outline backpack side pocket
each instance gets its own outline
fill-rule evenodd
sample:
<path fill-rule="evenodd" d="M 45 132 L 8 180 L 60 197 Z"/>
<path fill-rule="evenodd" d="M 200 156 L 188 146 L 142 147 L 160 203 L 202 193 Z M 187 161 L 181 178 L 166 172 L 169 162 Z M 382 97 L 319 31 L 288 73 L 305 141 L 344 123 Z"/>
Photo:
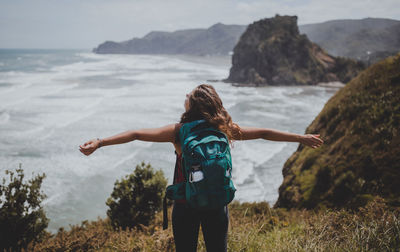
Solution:
<path fill-rule="evenodd" d="M 176 184 L 167 186 L 166 191 L 166 196 L 167 198 L 172 200 L 185 199 L 185 184 L 184 182 Z"/>

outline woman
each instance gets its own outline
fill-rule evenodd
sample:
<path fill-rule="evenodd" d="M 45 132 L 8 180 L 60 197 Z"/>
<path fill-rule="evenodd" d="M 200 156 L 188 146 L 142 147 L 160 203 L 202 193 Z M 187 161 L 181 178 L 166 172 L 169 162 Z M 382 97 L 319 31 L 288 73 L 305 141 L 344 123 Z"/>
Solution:
<path fill-rule="evenodd" d="M 181 146 L 179 142 L 178 132 L 182 124 L 196 120 L 204 119 L 214 127 L 225 133 L 230 141 L 237 140 L 263 139 L 267 140 L 278 141 L 298 142 L 313 148 L 318 148 L 323 142 L 318 135 L 309 134 L 303 135 L 293 134 L 265 128 L 245 127 L 241 127 L 233 122 L 230 116 L 223 106 L 222 102 L 214 88 L 211 85 L 203 84 L 195 88 L 191 93 L 186 95 L 186 99 L 184 105 L 185 111 L 182 115 L 179 123 L 172 124 L 159 128 L 135 130 L 127 131 L 107 138 L 90 140 L 79 147 L 82 154 L 89 155 L 98 148 L 104 146 L 125 143 L 136 140 L 158 142 L 170 142 L 175 146 L 176 159 L 174 183 L 179 183 L 184 181 L 183 171 L 181 165 Z M 227 251 L 227 235 L 229 219 L 228 210 L 227 206 L 220 209 L 214 210 L 201 211 L 190 208 L 183 200 L 176 200 L 173 207 L 172 218 L 173 231 L 176 247 L 176 251 L 196 251 L 198 237 L 199 227 L 201 224 L 207 251 Z"/>

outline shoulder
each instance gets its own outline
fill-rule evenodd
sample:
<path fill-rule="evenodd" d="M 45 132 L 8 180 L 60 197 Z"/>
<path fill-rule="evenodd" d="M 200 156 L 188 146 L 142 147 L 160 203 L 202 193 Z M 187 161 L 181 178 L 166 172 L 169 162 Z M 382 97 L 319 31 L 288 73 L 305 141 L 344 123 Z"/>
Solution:
<path fill-rule="evenodd" d="M 175 148 L 176 153 L 179 155 L 181 154 L 181 148 L 179 138 L 179 133 L 181 128 L 183 124 L 184 123 L 178 123 L 174 124 L 174 140 L 173 144 Z"/>
<path fill-rule="evenodd" d="M 179 132 L 183 124 L 184 123 L 175 123 L 174 126 L 174 136 L 175 138 L 174 143 L 178 143 L 179 145 Z"/>

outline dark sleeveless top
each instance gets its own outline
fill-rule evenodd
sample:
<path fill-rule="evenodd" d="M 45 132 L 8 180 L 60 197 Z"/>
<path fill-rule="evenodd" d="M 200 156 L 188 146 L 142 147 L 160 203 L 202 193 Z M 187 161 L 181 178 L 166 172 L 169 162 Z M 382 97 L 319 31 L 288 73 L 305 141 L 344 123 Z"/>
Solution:
<path fill-rule="evenodd" d="M 174 179 L 173 184 L 175 184 L 180 183 L 185 181 L 185 179 L 182 167 L 182 154 L 179 154 L 175 152 L 176 156 L 176 161 L 174 175 Z"/>
<path fill-rule="evenodd" d="M 186 181 L 183 169 L 182 160 L 182 154 L 183 153 L 179 154 L 175 151 L 176 156 L 176 160 L 174 173 L 173 184 L 177 184 Z M 180 128 L 176 128 L 175 137 L 175 142 L 178 142 L 179 140 L 179 131 L 181 126 L 178 127 Z M 182 200 L 175 200 L 176 203 L 186 203 L 186 200 L 184 199 L 180 199 Z"/>
<path fill-rule="evenodd" d="M 176 160 L 175 167 L 173 184 L 177 184 L 183 182 L 185 182 L 185 178 L 182 165 L 182 154 L 183 153 L 179 154 L 176 152 L 175 151 L 176 156 Z M 180 203 L 186 203 L 186 200 L 184 199 L 180 199 L 182 200 L 175 200 L 175 202 Z"/>

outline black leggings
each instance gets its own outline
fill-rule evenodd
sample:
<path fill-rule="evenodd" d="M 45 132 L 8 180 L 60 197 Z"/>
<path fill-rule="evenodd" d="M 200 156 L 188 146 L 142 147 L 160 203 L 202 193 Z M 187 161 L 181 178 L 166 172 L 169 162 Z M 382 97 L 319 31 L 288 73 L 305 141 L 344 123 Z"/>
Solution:
<path fill-rule="evenodd" d="M 199 226 L 201 225 L 207 251 L 208 252 L 222 252 L 227 251 L 227 236 L 229 220 L 228 206 L 215 210 L 197 210 L 190 208 L 187 204 L 181 203 L 174 203 L 172 214 L 172 221 L 174 238 L 177 252 L 195 252 L 197 249 Z"/>

